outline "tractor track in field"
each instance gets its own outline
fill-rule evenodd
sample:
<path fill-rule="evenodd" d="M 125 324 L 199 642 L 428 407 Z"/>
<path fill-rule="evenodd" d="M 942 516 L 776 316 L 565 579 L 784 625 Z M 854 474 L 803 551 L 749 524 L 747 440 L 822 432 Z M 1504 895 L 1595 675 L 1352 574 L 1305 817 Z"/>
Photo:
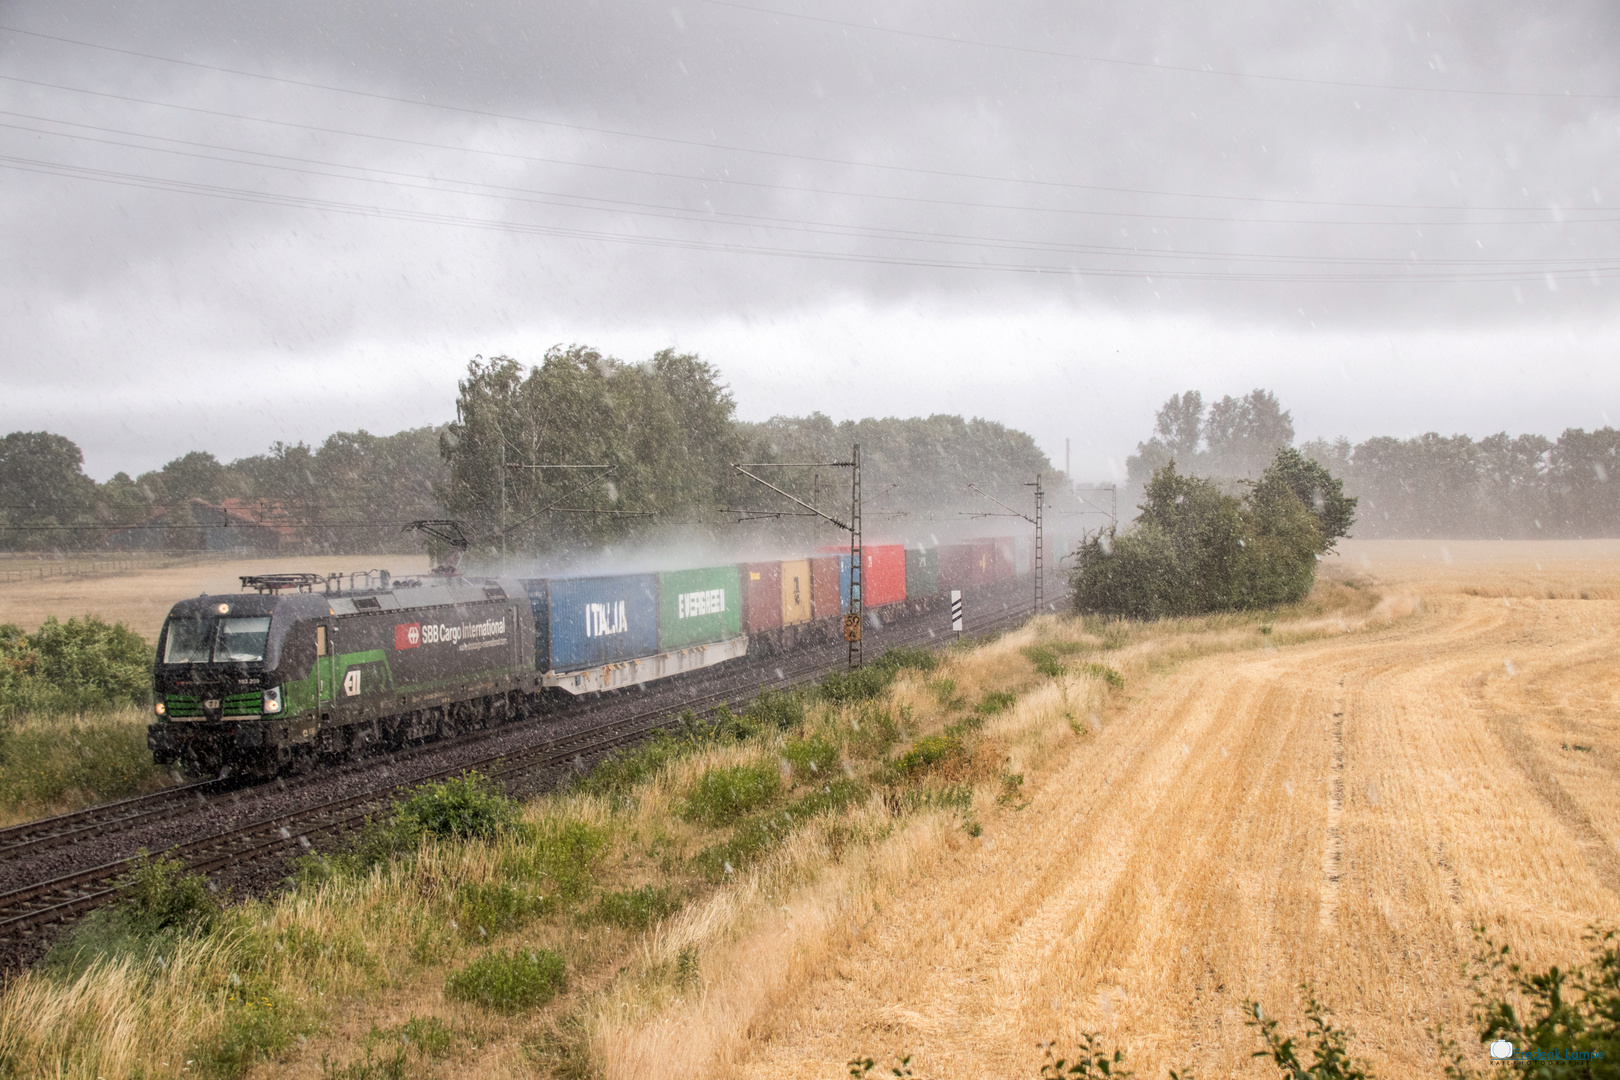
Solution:
<path fill-rule="evenodd" d="M 842 642 L 752 661 L 650 690 L 632 690 L 578 704 L 553 717 L 480 731 L 296 778 L 234 789 L 227 781 L 207 780 L 0 830 L 0 944 L 0 971 L 13 971 L 41 957 L 59 932 L 85 913 L 117 896 L 120 881 L 145 850 L 160 851 L 236 895 L 263 894 L 284 880 L 287 858 L 335 846 L 411 788 L 473 770 L 484 772 L 517 796 L 542 791 L 597 759 L 676 722 L 682 713 L 749 698 L 763 690 L 805 683 L 837 668 L 846 655 Z M 969 633 L 980 634 L 1018 624 L 1033 612 L 1019 585 L 985 592 L 973 606 L 988 613 L 969 618 Z M 897 645 L 942 644 L 953 639 L 924 614 L 868 633 L 870 652 Z"/>

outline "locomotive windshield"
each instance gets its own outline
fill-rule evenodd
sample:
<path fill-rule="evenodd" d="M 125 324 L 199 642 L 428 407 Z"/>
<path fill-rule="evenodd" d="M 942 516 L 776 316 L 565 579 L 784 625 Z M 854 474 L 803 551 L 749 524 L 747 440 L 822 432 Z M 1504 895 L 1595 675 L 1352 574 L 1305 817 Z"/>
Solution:
<path fill-rule="evenodd" d="M 269 616 L 249 617 L 172 618 L 168 621 L 164 663 L 210 663 L 259 661 L 263 659 L 271 620 Z"/>

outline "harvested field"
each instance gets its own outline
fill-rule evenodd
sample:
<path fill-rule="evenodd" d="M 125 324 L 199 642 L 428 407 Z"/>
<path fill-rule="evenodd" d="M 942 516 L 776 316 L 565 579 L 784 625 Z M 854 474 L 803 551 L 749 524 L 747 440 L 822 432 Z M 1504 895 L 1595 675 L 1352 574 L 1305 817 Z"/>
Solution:
<path fill-rule="evenodd" d="M 322 556 L 266 557 L 226 560 L 151 560 L 152 565 L 103 574 L 92 560 L 84 563 L 89 573 L 0 582 L 0 622 L 16 623 L 31 633 L 50 615 L 62 619 L 94 613 L 109 622 L 121 622 L 154 643 L 163 620 L 175 601 L 205 593 L 234 593 L 240 591 L 239 575 L 305 571 L 324 573 L 375 568 L 386 569 L 395 574 L 421 574 L 428 570 L 426 556 Z M 16 559 L 7 566 L 24 566 Z"/>
<path fill-rule="evenodd" d="M 1148 1077 L 1191 1064 L 1201 1076 L 1269 1075 L 1251 1056 L 1259 1043 L 1242 1022 L 1242 1001 L 1252 997 L 1296 1032 L 1302 1027 L 1297 983 L 1311 981 L 1381 1077 L 1434 1076 L 1441 1070 L 1427 1027 L 1442 1020 L 1484 1064 L 1468 1028 L 1469 987 L 1459 967 L 1475 950 L 1471 926 L 1481 922 L 1532 966 L 1580 960 L 1584 926 L 1620 922 L 1620 543 L 1350 543 L 1328 572 L 1375 581 L 1385 594 L 1381 615 L 1359 630 L 1281 646 L 1149 662 L 1150 641 L 1134 639 L 1110 655 L 1127 675 L 1128 695 L 1101 716 L 1100 729 L 1054 744 L 1024 785 L 1025 807 L 987 815 L 979 839 L 958 832 L 917 835 L 906 852 L 910 875 L 874 881 L 864 918 L 828 929 L 834 902 L 807 894 L 786 916 L 731 951 L 737 963 L 777 964 L 782 973 L 735 971 L 726 981 L 757 984 L 750 1007 L 718 1003 L 736 1022 L 729 1039 L 704 1034 L 700 1016 L 662 1016 L 654 1027 L 620 1026 L 604 1049 L 610 1075 L 688 1075 L 700 1061 L 712 1075 L 833 1077 L 852 1056 L 912 1053 L 919 1077 L 1035 1076 L 1042 1042 L 1098 1030 Z M 777 940 L 797 925 L 815 929 L 796 955 Z"/>

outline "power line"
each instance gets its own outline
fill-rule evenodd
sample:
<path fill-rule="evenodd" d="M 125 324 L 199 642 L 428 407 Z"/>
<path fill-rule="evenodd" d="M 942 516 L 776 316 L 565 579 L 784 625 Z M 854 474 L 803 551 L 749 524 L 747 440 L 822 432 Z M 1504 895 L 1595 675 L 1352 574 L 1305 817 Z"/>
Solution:
<path fill-rule="evenodd" d="M 699 0 L 709 5 L 752 13 L 859 30 L 872 33 L 907 37 L 941 43 L 1129 68 L 1297 85 L 1307 85 L 1350 89 L 1542 99 L 1620 100 L 1620 94 L 1577 93 L 1569 91 L 1519 91 L 1367 82 L 1265 74 L 1209 67 L 1196 67 L 1075 53 L 886 27 L 736 3 L 729 0 Z"/>
<path fill-rule="evenodd" d="M 497 151 L 249 115 L 0 75 L 2 79 L 53 89 L 225 119 L 329 135 L 563 167 L 597 170 L 710 185 L 749 187 L 775 191 L 968 208 L 1156 220 L 1267 224 L 1410 226 L 1564 224 L 1554 216 L 1487 222 L 1445 220 L 1343 221 L 1306 218 L 1251 218 L 1038 206 L 812 187 L 723 176 L 710 176 Z M 1416 203 L 1377 203 L 1287 199 L 1264 196 L 1229 196 L 1133 188 L 1070 184 L 1062 186 L 1076 190 L 1155 197 L 1198 198 L 1334 208 L 1439 211 L 1467 213 L 1607 214 L 1607 208 L 1585 207 L 1466 206 Z M 213 144 L 2 110 L 2 115 L 132 137 L 290 160 L 309 160 L 296 156 Z M 1035 183 L 1017 178 L 995 178 L 963 174 L 946 174 L 963 178 L 1013 183 Z M 1582 218 L 1578 221 L 1613 221 L 1615 217 Z M 341 168 L 374 169 L 370 166 L 336 165 Z M 872 165 L 876 168 L 902 168 Z"/>
<path fill-rule="evenodd" d="M 228 153 L 254 154 L 328 168 L 373 172 L 418 182 L 409 183 L 376 177 L 345 174 L 283 164 L 246 161 L 221 156 L 59 132 L 0 122 L 0 128 L 254 168 L 261 168 L 353 182 L 600 213 L 621 213 L 678 221 L 815 233 L 824 235 L 866 237 L 953 246 L 967 245 L 1029 251 L 1118 255 L 1136 258 L 1205 258 L 1316 262 L 1336 264 L 1407 264 L 1410 258 L 1333 258 L 1272 255 L 1265 253 L 1162 250 L 1157 251 L 1110 245 L 1092 245 L 1011 239 L 1002 237 L 847 225 L 838 222 L 719 211 L 700 211 L 672 205 L 580 195 L 350 165 L 338 162 L 176 140 L 165 140 L 218 149 Z M 1424 264 L 1478 265 L 1482 260 L 1428 260 Z M 1517 263 L 1567 264 L 1571 259 L 1521 260 Z M 447 189 L 440 184 L 487 188 L 488 192 Z M 1582 224 L 1620 220 L 1610 217 L 1578 219 Z M 135 139 L 148 137 L 137 133 L 124 133 Z M 1469 227 L 1479 227 L 1479 223 L 1454 222 Z"/>
<path fill-rule="evenodd" d="M 1034 187 L 1226 201 L 1367 208 L 1401 208 L 1400 204 L 1295 199 L 1154 190 L 989 175 L 838 158 L 649 134 L 423 101 L 200 64 L 132 51 L 130 55 L 307 87 L 476 116 L 661 143 L 858 168 Z M 138 98 L 1 74 L 6 81 L 162 106 L 168 103 L 146 101 Z M 129 51 L 66 39 L 58 39 L 92 48 L 103 48 L 118 52 Z M 1410 204 L 1404 208 L 1431 209 L 1455 209 L 1439 205 Z M 0 31 L 12 29 L 0 25 Z"/>
<path fill-rule="evenodd" d="M 922 258 L 786 248 L 662 236 L 649 236 L 494 220 L 260 191 L 0 155 L 0 167 L 132 187 L 278 206 L 311 209 L 383 220 L 407 221 L 463 227 L 523 235 L 542 235 L 666 248 L 875 265 L 1063 276 L 1262 282 L 1379 283 L 1533 281 L 1550 277 L 1585 276 L 1609 277 L 1620 270 L 1620 264 L 1578 264 L 1566 259 L 1551 268 L 1532 271 L 1484 270 L 1470 273 L 1389 275 L 1265 274 L 1066 265 L 1036 265 Z M 1123 252 L 1086 252 L 1110 257 L 1153 258 L 1218 258 L 1223 261 L 1358 265 L 1352 260 L 1331 260 L 1302 256 L 1185 255 L 1132 250 Z M 1540 260 L 1499 260 L 1492 263 L 1463 263 L 1459 265 L 1546 265 Z M 1390 259 L 1372 265 L 1422 267 L 1423 261 Z"/>

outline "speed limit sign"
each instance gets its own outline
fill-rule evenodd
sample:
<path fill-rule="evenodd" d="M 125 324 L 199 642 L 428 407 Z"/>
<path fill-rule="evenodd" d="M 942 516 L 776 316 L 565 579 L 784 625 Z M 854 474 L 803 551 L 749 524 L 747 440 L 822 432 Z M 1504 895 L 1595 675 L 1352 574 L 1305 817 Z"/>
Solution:
<path fill-rule="evenodd" d="M 845 614 L 843 624 L 845 641 L 853 643 L 861 641 L 861 625 L 862 621 L 859 614 Z"/>

